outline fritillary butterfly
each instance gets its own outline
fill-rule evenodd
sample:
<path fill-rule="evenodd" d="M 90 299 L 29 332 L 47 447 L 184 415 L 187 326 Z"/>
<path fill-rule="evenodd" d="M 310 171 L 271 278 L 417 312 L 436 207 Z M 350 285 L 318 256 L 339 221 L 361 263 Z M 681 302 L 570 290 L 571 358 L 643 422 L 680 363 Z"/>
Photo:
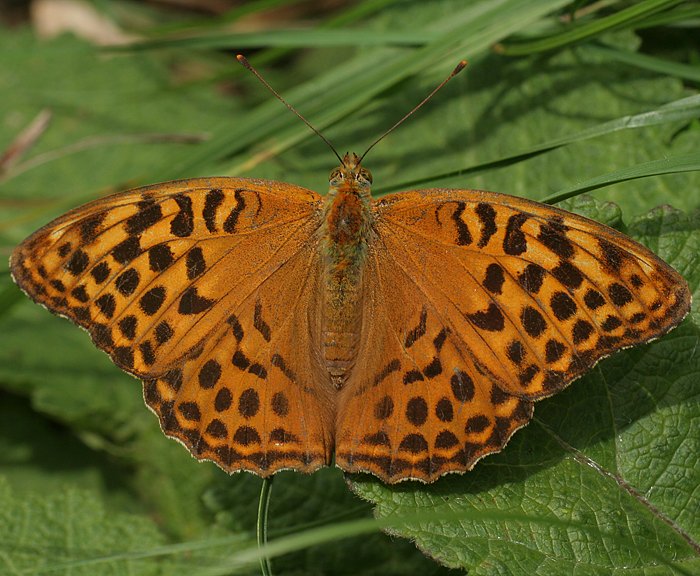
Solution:
<path fill-rule="evenodd" d="M 690 291 L 684 279 L 651 251 L 609 227 L 551 206 L 496 193 L 464 189 L 434 189 L 410 191 L 372 199 L 372 177 L 356 154 L 346 154 L 331 175 L 326 197 L 296 185 L 246 178 L 201 178 L 164 183 L 112 195 L 77 208 L 41 228 L 16 248 L 10 261 L 13 278 L 30 298 L 87 329 L 93 340 L 119 367 L 142 380 L 145 402 L 158 416 L 164 433 L 181 441 L 198 460 L 211 460 L 228 472 L 246 470 L 266 477 L 285 468 L 309 473 L 332 462 L 346 472 L 370 472 L 389 484 L 409 479 L 431 482 L 447 473 L 469 471 L 482 456 L 502 450 L 513 433 L 531 420 L 534 402 L 558 392 L 611 352 L 655 339 L 680 323 L 690 309 Z"/>

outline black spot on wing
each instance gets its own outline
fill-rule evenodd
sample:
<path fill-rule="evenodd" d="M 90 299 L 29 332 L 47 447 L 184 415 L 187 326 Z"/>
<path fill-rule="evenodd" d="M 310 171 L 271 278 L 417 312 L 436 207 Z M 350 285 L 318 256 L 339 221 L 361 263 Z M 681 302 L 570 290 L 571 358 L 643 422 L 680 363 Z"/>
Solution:
<path fill-rule="evenodd" d="M 166 294 L 166 289 L 162 286 L 156 286 L 147 291 L 139 300 L 139 305 L 142 311 L 147 315 L 152 316 L 159 310 L 165 300 Z"/>
<path fill-rule="evenodd" d="M 380 431 L 372 434 L 368 434 L 363 437 L 363 442 L 373 446 L 383 446 L 390 447 L 391 445 L 389 437 L 385 432 Z"/>
<path fill-rule="evenodd" d="M 493 235 L 497 232 L 496 219 L 496 210 L 489 204 L 485 203 L 481 203 L 476 206 L 475 211 L 481 223 L 481 234 L 477 245 L 481 248 L 485 247 Z"/>
<path fill-rule="evenodd" d="M 440 352 L 443 346 L 449 331 L 448 329 L 443 327 L 433 340 L 433 344 L 437 352 Z"/>
<path fill-rule="evenodd" d="M 608 315 L 605 320 L 601 325 L 601 328 L 605 331 L 612 331 L 621 326 L 622 322 L 620 318 L 612 315 Z"/>
<path fill-rule="evenodd" d="M 583 275 L 579 269 L 569 262 L 565 261 L 552 269 L 552 275 L 565 286 L 569 288 L 575 289 L 579 287 L 583 281 Z"/>
<path fill-rule="evenodd" d="M 244 335 L 243 329 L 238 319 L 235 315 L 231 314 L 226 321 L 231 327 L 235 339 L 240 343 Z"/>
<path fill-rule="evenodd" d="M 442 365 L 438 357 L 434 357 L 426 366 L 423 370 L 424 375 L 429 378 L 433 378 L 438 375 L 442 373 Z"/>
<path fill-rule="evenodd" d="M 538 239 L 543 245 L 563 259 L 569 259 L 573 257 L 574 253 L 574 247 L 571 241 L 567 238 L 565 233 L 568 228 L 557 219 L 552 217 L 546 224 L 541 225 Z"/>
<path fill-rule="evenodd" d="M 286 395 L 282 392 L 276 392 L 272 397 L 271 402 L 271 406 L 273 411 L 276 415 L 280 417 L 284 417 L 288 415 L 290 407 L 289 406 L 289 401 Z"/>
<path fill-rule="evenodd" d="M 262 314 L 262 305 L 260 301 L 257 301 L 255 305 L 254 314 L 253 324 L 254 326 L 267 342 L 269 342 L 271 338 L 271 330 L 269 324 L 263 319 Z"/>
<path fill-rule="evenodd" d="M 547 325 L 545 320 L 541 313 L 536 309 L 530 306 L 526 306 L 521 313 L 521 322 L 526 332 L 534 338 L 539 337 L 546 329 Z"/>
<path fill-rule="evenodd" d="M 96 239 L 100 232 L 102 224 L 107 215 L 107 212 L 102 212 L 89 217 L 80 224 L 80 231 L 81 239 L 83 244 L 91 244 Z"/>
<path fill-rule="evenodd" d="M 220 388 L 215 397 L 214 402 L 214 407 L 217 412 L 222 412 L 227 410 L 231 407 L 233 398 L 232 394 L 229 388 L 225 387 Z"/>
<path fill-rule="evenodd" d="M 186 264 L 187 276 L 189 280 L 193 280 L 202 274 L 206 269 L 206 264 L 203 253 L 202 248 L 198 246 L 196 246 L 187 253 L 186 260 Z"/>
<path fill-rule="evenodd" d="M 136 332 L 138 325 L 138 321 L 135 315 L 128 315 L 120 320 L 118 323 L 118 327 L 123 336 L 131 341 L 135 338 Z"/>
<path fill-rule="evenodd" d="M 428 444 L 425 438 L 422 434 L 412 433 L 406 435 L 402 440 L 399 446 L 400 451 L 401 450 L 407 451 L 414 454 L 428 451 Z"/>
<path fill-rule="evenodd" d="M 125 225 L 125 230 L 128 235 L 136 235 L 140 234 L 158 222 L 162 219 L 162 210 L 160 204 L 156 203 L 152 200 L 145 200 L 138 203 L 138 212 L 127 219 Z"/>
<path fill-rule="evenodd" d="M 152 272 L 161 272 L 167 269 L 174 261 L 174 256 L 169 246 L 165 244 L 157 244 L 149 249 L 148 252 L 149 267 Z"/>
<path fill-rule="evenodd" d="M 518 256 L 527 250 L 527 244 L 525 235 L 521 229 L 522 226 L 528 218 L 527 214 L 517 213 L 510 216 L 507 222 L 505 236 L 503 244 L 503 248 L 506 254 Z"/>
<path fill-rule="evenodd" d="M 129 268 L 117 277 L 115 281 L 115 286 L 119 293 L 126 297 L 132 295 L 138 286 L 140 279 L 139 274 L 135 268 Z"/>
<path fill-rule="evenodd" d="M 519 365 L 525 357 L 526 352 L 524 347 L 521 341 L 517 340 L 513 340 L 507 345 L 506 352 L 507 356 L 514 364 Z"/>
<path fill-rule="evenodd" d="M 146 340 L 139 345 L 139 350 L 141 354 L 143 361 L 145 365 L 150 366 L 155 363 L 156 357 L 150 340 Z"/>
<path fill-rule="evenodd" d="M 557 319 L 562 321 L 567 319 L 574 315 L 577 311 L 577 306 L 574 300 L 566 293 L 561 291 L 557 291 L 551 296 L 550 303 L 551 307 Z"/>
<path fill-rule="evenodd" d="M 454 417 L 454 409 L 451 401 L 446 397 L 442 397 L 436 405 L 435 410 L 435 414 L 438 419 L 443 422 L 451 422 Z"/>
<path fill-rule="evenodd" d="M 111 271 L 107 262 L 101 262 L 90 271 L 90 275 L 94 278 L 96 283 L 100 284 L 109 278 Z"/>
<path fill-rule="evenodd" d="M 531 294 L 537 294 L 542 286 L 544 277 L 546 273 L 545 269 L 538 264 L 530 263 L 525 268 L 518 276 L 518 282 L 523 288 Z"/>
<path fill-rule="evenodd" d="M 204 389 L 212 389 L 217 384 L 222 373 L 221 365 L 215 359 L 210 359 L 203 365 L 198 374 L 198 379 L 200 387 Z"/>
<path fill-rule="evenodd" d="M 281 355 L 275 352 L 271 358 L 271 364 L 276 367 L 293 383 L 297 382 L 297 376 L 293 370 L 289 367 Z"/>
<path fill-rule="evenodd" d="M 418 396 L 409 400 L 405 414 L 408 421 L 415 426 L 421 426 L 426 422 L 428 414 L 428 407 L 424 397 Z"/>
<path fill-rule="evenodd" d="M 225 197 L 221 189 L 212 189 L 206 194 L 205 203 L 202 214 L 207 230 L 213 233 L 217 231 L 216 222 L 217 212 Z"/>
<path fill-rule="evenodd" d="M 563 355 L 566 350 L 566 346 L 561 342 L 554 339 L 550 339 L 546 344 L 545 349 L 545 358 L 546 362 L 551 363 L 558 361 Z"/>
<path fill-rule="evenodd" d="M 172 234 L 179 237 L 188 237 L 193 233 L 194 227 L 194 216 L 192 208 L 192 201 L 190 197 L 184 194 L 177 194 L 173 197 L 179 208 L 178 212 L 171 222 L 170 229 Z"/>
<path fill-rule="evenodd" d="M 130 236 L 116 246 L 112 251 L 113 258 L 120 264 L 128 264 L 141 253 L 140 242 L 139 236 Z"/>
<path fill-rule="evenodd" d="M 604 305 L 605 304 L 605 300 L 601 293 L 594 289 L 589 289 L 586 293 L 584 297 L 584 302 L 589 309 L 594 310 Z"/>
<path fill-rule="evenodd" d="M 197 288 L 193 286 L 191 286 L 184 291 L 180 299 L 178 308 L 178 312 L 183 315 L 198 314 L 203 312 L 212 306 L 216 301 L 199 295 Z"/>
<path fill-rule="evenodd" d="M 377 386 L 384 380 L 392 373 L 398 371 L 400 368 L 400 361 L 395 358 L 388 363 L 380 372 L 375 375 L 373 382 L 373 386 Z"/>
<path fill-rule="evenodd" d="M 406 336 L 404 343 L 405 348 L 409 348 L 426 333 L 427 310 L 423 306 L 418 324 L 414 328 L 410 330 Z"/>
<path fill-rule="evenodd" d="M 161 345 L 167 342 L 173 336 L 174 332 L 171 326 L 165 321 L 161 321 L 156 327 L 155 330 L 156 342 Z"/>
<path fill-rule="evenodd" d="M 632 301 L 633 297 L 631 293 L 624 285 L 618 283 L 614 283 L 609 286 L 608 290 L 608 294 L 615 305 L 620 307 L 624 306 Z"/>
<path fill-rule="evenodd" d="M 483 286 L 492 293 L 497 294 L 501 294 L 503 285 L 505 281 L 505 278 L 503 269 L 499 264 L 491 263 L 487 268 L 484 280 L 483 281 Z"/>
<path fill-rule="evenodd" d="M 215 438 L 222 439 L 228 437 L 228 430 L 226 426 L 222 421 L 218 419 L 213 419 L 208 425 L 205 431 L 205 433 Z"/>
<path fill-rule="evenodd" d="M 425 379 L 421 371 L 413 369 L 404 373 L 403 380 L 404 385 L 408 385 L 420 381 L 424 381 Z"/>
<path fill-rule="evenodd" d="M 466 207 L 465 202 L 457 202 L 457 206 L 452 215 L 452 220 L 454 221 L 457 231 L 456 245 L 469 245 L 473 242 L 472 236 L 466 224 L 462 219 L 462 215 Z"/>
<path fill-rule="evenodd" d="M 582 320 L 578 320 L 574 326 L 572 333 L 573 337 L 574 344 L 578 344 L 588 339 L 594 331 L 593 327 L 588 321 Z"/>
<path fill-rule="evenodd" d="M 236 206 L 231 211 L 225 221 L 223 228 L 225 232 L 230 234 L 235 232 L 239 216 L 246 206 L 246 202 L 241 189 L 237 189 L 234 193 L 234 197 L 236 202 Z"/>
<path fill-rule="evenodd" d="M 71 290 L 71 295 L 79 301 L 83 303 L 88 302 L 90 298 L 86 290 L 86 286 L 81 284 Z"/>
<path fill-rule="evenodd" d="M 374 415 L 376 419 L 380 420 L 384 420 L 389 418 L 393 413 L 394 409 L 394 405 L 393 401 L 389 395 L 385 396 L 376 403 L 374 407 Z"/>
<path fill-rule="evenodd" d="M 485 311 L 480 311 L 473 313 L 467 314 L 467 318 L 477 327 L 488 331 L 499 331 L 503 330 L 505 323 L 504 317 L 500 309 L 495 303 L 491 303 Z"/>
<path fill-rule="evenodd" d="M 475 386 L 471 377 L 465 372 L 459 369 L 455 369 L 450 381 L 451 390 L 456 400 L 463 403 L 469 402 L 473 399 L 475 392 Z"/>
<path fill-rule="evenodd" d="M 82 249 L 77 249 L 71 256 L 71 257 L 65 265 L 65 268 L 71 275 L 76 276 L 80 275 L 88 266 L 90 262 L 88 255 Z"/>
<path fill-rule="evenodd" d="M 116 301 L 113 295 L 109 293 L 105 293 L 98 298 L 95 302 L 96 305 L 104 315 L 108 318 L 112 318 L 116 309 Z"/>
<path fill-rule="evenodd" d="M 625 257 L 624 252 L 618 247 L 606 240 L 600 239 L 598 242 L 606 264 L 608 268 L 615 271 L 619 270 Z"/>

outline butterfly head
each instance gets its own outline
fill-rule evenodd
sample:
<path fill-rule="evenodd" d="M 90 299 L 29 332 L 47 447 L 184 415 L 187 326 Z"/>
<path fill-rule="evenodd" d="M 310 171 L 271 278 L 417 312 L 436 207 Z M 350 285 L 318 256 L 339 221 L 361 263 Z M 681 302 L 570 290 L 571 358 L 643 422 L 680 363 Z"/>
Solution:
<path fill-rule="evenodd" d="M 346 153 L 342 159 L 342 164 L 334 169 L 330 174 L 329 181 L 331 188 L 339 189 L 343 188 L 347 189 L 350 188 L 355 190 L 369 192 L 372 182 L 372 176 L 369 170 L 361 166 L 360 162 L 361 158 L 354 153 Z"/>

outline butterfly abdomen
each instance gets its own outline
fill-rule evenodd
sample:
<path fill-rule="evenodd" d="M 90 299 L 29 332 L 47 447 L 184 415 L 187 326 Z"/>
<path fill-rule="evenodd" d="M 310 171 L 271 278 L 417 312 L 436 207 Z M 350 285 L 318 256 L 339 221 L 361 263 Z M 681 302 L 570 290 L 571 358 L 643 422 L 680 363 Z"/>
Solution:
<path fill-rule="evenodd" d="M 360 289 L 370 227 L 369 199 L 364 199 L 351 185 L 337 190 L 332 190 L 327 199 L 326 215 L 322 232 L 322 249 L 324 265 L 324 291 L 321 312 L 321 341 L 324 362 L 335 388 L 341 388 L 356 359 L 362 316 Z"/>

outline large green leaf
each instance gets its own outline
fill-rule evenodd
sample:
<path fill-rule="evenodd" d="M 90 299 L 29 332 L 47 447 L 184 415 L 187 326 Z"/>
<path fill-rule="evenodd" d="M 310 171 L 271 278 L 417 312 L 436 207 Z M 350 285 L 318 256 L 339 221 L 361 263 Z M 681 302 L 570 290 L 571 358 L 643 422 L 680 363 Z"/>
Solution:
<path fill-rule="evenodd" d="M 102 574 L 123 574 L 154 575 L 163 574 L 156 562 L 145 562 L 138 556 L 163 543 L 163 537 L 151 520 L 123 513 L 107 513 L 102 503 L 93 493 L 71 489 L 49 494 L 38 493 L 22 499 L 16 497 L 5 480 L 0 477 L 0 538 L 3 544 L 3 551 L 0 555 L 0 572 L 9 575 L 51 573 L 78 576 L 95 574 L 96 564 Z M 62 563 L 71 564 L 70 570 L 55 570 Z"/>
<path fill-rule="evenodd" d="M 694 573 L 700 566 L 697 550 L 700 526 L 697 510 L 697 487 L 700 482 L 697 424 L 700 413 L 700 392 L 695 375 L 700 368 L 696 351 L 700 332 L 691 318 L 675 331 L 656 342 L 610 357 L 564 392 L 537 405 L 534 422 L 514 437 L 505 451 L 482 461 L 472 473 L 445 478 L 431 486 L 401 485 L 397 490 L 365 477 L 353 482 L 353 491 L 376 504 L 376 517 L 389 521 L 400 516 L 408 520 L 392 525 L 391 532 L 414 539 L 420 548 L 449 566 L 471 568 L 471 574 L 511 574 L 513 565 L 529 574 L 613 572 L 620 569 L 632 574 Z M 662 257 L 687 275 L 696 294 L 700 285 L 700 263 L 689 255 L 700 249 L 699 221 L 668 209 L 658 209 L 631 223 L 629 233 L 659 252 Z M 590 216 L 601 216 L 600 207 L 577 202 L 573 207 Z"/>

